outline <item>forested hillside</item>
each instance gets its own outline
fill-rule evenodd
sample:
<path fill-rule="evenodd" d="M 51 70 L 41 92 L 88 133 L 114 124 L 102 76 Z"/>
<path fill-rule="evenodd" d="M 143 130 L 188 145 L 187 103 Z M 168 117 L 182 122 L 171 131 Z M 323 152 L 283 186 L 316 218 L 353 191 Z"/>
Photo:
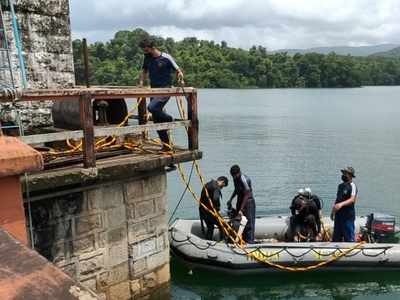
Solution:
<path fill-rule="evenodd" d="M 201 88 L 278 88 L 301 87 L 357 87 L 365 85 L 400 85 L 400 58 L 339 56 L 334 53 L 326 55 L 314 53 L 289 55 L 285 53 L 268 53 L 267 49 L 261 46 L 254 46 L 248 50 L 232 48 L 224 41 L 219 43 L 212 41 L 199 40 L 195 38 L 186 38 L 181 41 L 175 41 L 171 38 L 155 37 L 159 48 L 171 54 L 184 71 L 186 84 Z M 121 31 L 116 34 L 113 39 L 105 43 L 97 42 L 89 46 L 91 67 L 91 83 L 98 85 L 136 85 L 143 60 L 143 54 L 138 45 L 140 40 L 149 34 L 141 29 L 137 29 L 133 31 Z M 81 41 L 76 39 L 73 43 L 76 79 L 77 84 L 84 84 L 84 77 L 81 48 Z"/>
<path fill-rule="evenodd" d="M 396 58 L 400 58 L 400 47 L 397 47 L 388 51 L 375 53 L 372 55 L 370 56 L 379 57 L 383 57 Z"/>

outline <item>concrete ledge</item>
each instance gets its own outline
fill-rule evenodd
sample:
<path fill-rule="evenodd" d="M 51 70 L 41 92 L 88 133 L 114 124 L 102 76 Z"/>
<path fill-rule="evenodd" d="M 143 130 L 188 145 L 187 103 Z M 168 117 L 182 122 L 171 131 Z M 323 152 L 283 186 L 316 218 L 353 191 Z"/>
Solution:
<path fill-rule="evenodd" d="M 180 150 L 172 156 L 159 154 L 133 155 L 125 155 L 97 161 L 97 173 L 95 177 L 91 176 L 86 176 L 82 170 L 82 165 L 68 167 L 63 169 L 49 170 L 34 174 L 29 175 L 29 187 L 31 192 L 51 190 L 55 190 L 60 187 L 77 186 L 87 185 L 88 183 L 93 184 L 139 176 L 144 173 L 150 173 L 153 171 L 162 169 L 172 163 L 181 163 L 201 159 L 202 155 L 200 151 Z"/>
<path fill-rule="evenodd" d="M 17 299 L 32 300 L 42 299 L 73 300 L 94 300 L 99 298 L 94 293 L 84 288 L 78 284 L 60 270 L 50 263 L 37 253 L 29 249 L 14 239 L 7 233 L 0 229 L 0 299 L 5 300 L 13 300 Z"/>
<path fill-rule="evenodd" d="M 22 142 L 18 138 L 10 137 L 6 137 L 2 136 L 4 137 L 0 137 L 0 178 L 3 177 L 18 175 L 22 174 L 26 172 L 35 171 L 43 169 L 43 159 L 41 154 L 37 151 Z"/>

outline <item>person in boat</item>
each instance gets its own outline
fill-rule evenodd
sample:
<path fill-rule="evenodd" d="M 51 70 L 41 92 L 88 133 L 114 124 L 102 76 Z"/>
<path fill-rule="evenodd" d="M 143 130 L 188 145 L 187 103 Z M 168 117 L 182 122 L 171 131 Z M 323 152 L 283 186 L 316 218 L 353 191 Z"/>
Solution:
<path fill-rule="evenodd" d="M 179 83 L 183 83 L 183 73 L 172 56 L 156 48 L 154 40 L 149 38 L 146 38 L 141 41 L 139 45 L 142 49 L 144 53 L 144 60 L 139 80 L 139 86 L 143 86 L 145 81 L 149 76 L 151 88 L 166 88 L 171 87 L 172 82 L 171 73 L 175 71 Z M 169 96 L 159 96 L 157 97 L 151 97 L 148 109 L 152 114 L 154 123 L 172 122 L 174 118 L 163 110 L 170 98 Z M 170 151 L 170 142 L 167 130 L 160 130 L 158 133 L 160 139 L 163 144 L 163 150 Z"/>
<path fill-rule="evenodd" d="M 353 181 L 353 178 L 355 178 L 355 171 L 353 167 L 347 167 L 341 170 L 342 175 L 341 176 L 342 182 L 338 186 L 336 199 L 335 204 L 332 209 L 331 217 L 334 221 L 334 226 L 332 242 L 355 242 L 355 203 L 357 199 L 358 190 L 357 187 Z"/>
<path fill-rule="evenodd" d="M 287 238 L 291 241 L 314 241 L 320 238 L 321 228 L 321 202 L 319 198 L 315 193 L 314 195 L 309 187 L 304 189 L 300 189 L 297 194 L 293 199 L 290 208 L 291 212 L 290 225 L 290 232 Z"/>
<path fill-rule="evenodd" d="M 215 180 L 210 180 L 203 188 L 201 194 L 199 209 L 199 213 L 201 224 L 201 229 L 207 240 L 212 240 L 215 225 L 217 225 L 220 231 L 220 241 L 223 237 L 223 231 L 218 221 L 214 215 L 207 210 L 215 211 L 219 212 L 220 208 L 220 200 L 222 197 L 221 189 L 228 186 L 228 178 L 224 176 L 220 176 Z M 206 231 L 204 227 L 205 222 L 207 229 Z"/>
<path fill-rule="evenodd" d="M 245 216 L 247 219 L 247 223 L 244 229 L 243 234 L 243 238 L 246 243 L 254 243 L 255 224 L 256 206 L 255 201 L 252 190 L 252 186 L 250 178 L 241 172 L 239 165 L 233 165 L 230 170 L 230 173 L 233 179 L 234 183 L 234 190 L 228 202 L 227 203 L 228 209 L 232 208 L 232 201 L 236 196 L 236 212 L 238 216 Z"/>

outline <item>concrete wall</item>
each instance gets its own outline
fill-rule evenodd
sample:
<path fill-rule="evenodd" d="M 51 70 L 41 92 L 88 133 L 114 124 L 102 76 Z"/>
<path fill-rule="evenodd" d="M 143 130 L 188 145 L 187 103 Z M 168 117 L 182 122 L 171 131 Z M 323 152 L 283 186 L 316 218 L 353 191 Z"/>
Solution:
<path fill-rule="evenodd" d="M 68 0 L 16 0 L 15 8 L 21 31 L 20 31 L 22 42 L 27 73 L 28 84 L 30 88 L 44 88 L 71 87 L 75 84 L 72 48 Z M 42 126 L 48 126 L 52 124 L 51 115 L 51 102 L 36 103 L 17 104 L 21 111 L 23 124 L 26 128 Z M 11 49 L 13 70 L 17 86 L 21 88 L 21 79 L 15 40 L 12 32 L 11 21 L 11 17 L 9 11 L 4 11 L 5 26 L 7 30 L 7 35 Z M 15 121 L 15 113 L 11 112 L 11 105 L 0 105 L 1 114 L 0 119 L 4 121 Z"/>
<path fill-rule="evenodd" d="M 90 186 L 88 190 L 71 192 L 64 195 L 32 202 L 32 210 L 35 247 L 43 255 L 85 286 L 95 291 L 104 299 L 114 300 L 141 299 L 159 294 L 160 299 L 165 299 L 170 276 L 169 267 L 169 252 L 166 213 L 166 174 L 161 170 L 155 174 L 142 175 L 138 177 Z"/>

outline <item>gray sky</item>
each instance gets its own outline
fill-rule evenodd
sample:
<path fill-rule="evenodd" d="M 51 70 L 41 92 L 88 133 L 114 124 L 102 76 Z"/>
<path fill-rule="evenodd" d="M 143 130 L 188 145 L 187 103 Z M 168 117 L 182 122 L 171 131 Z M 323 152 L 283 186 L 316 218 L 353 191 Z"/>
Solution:
<path fill-rule="evenodd" d="M 106 41 L 112 38 L 117 30 L 130 30 L 139 27 L 153 34 L 180 40 L 184 37 L 194 36 L 200 39 L 214 40 L 218 42 L 225 40 L 229 46 L 247 48 L 253 45 L 262 45 L 271 50 L 285 48 L 306 48 L 322 46 L 355 46 L 388 43 L 400 44 L 400 0 L 140 0 L 70 0 L 73 38 L 87 37 L 90 42 L 99 41 Z"/>

